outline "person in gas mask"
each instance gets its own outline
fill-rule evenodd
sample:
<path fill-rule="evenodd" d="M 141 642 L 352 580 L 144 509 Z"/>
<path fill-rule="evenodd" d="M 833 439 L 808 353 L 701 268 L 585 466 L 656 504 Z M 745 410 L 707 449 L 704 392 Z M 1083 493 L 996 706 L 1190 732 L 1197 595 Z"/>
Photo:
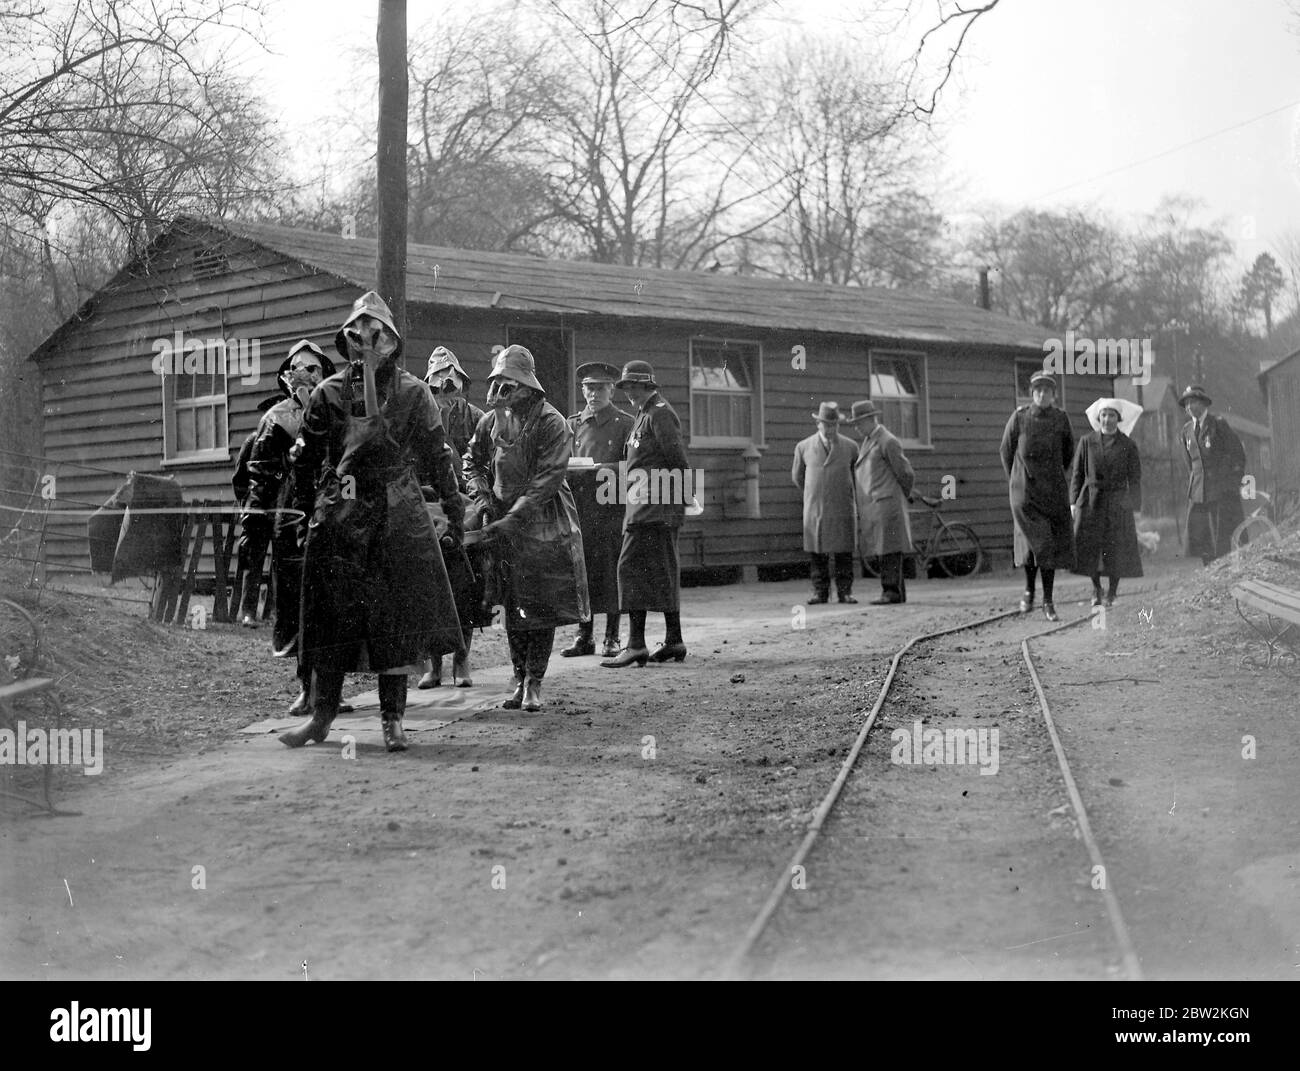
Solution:
<path fill-rule="evenodd" d="M 438 541 L 424 503 L 417 471 L 436 481 L 453 543 L 461 540 L 464 514 L 458 490 L 444 455 L 445 436 L 438 411 L 425 384 L 399 367 L 402 342 L 389 308 L 375 292 L 359 297 L 334 342 L 349 367 L 322 383 L 312 395 L 301 425 L 293 463 L 297 505 L 309 518 L 304 549 L 299 655 L 312 679 L 312 718 L 279 738 L 290 748 L 324 740 L 339 709 L 344 673 L 367 670 L 378 673 L 383 737 L 389 752 L 408 748 L 402 722 L 406 707 L 407 677 L 428 650 L 462 651 L 461 632 Z"/>
<path fill-rule="evenodd" d="M 288 501 L 289 454 L 296 440 L 308 396 L 323 377 L 334 373 L 333 364 L 326 359 L 321 349 L 309 340 L 304 339 L 294 344 L 278 370 L 277 380 L 282 398 L 264 412 L 248 445 L 248 452 L 240 467 L 246 481 L 238 553 L 243 578 L 237 618 L 244 627 L 258 628 L 257 605 L 263 577 L 263 562 L 276 530 L 276 510 Z M 296 712 L 304 708 L 295 704 Z"/>
<path fill-rule="evenodd" d="M 425 379 L 434 397 L 444 426 L 446 437 L 457 457 L 457 469 L 478 423 L 484 415 L 483 411 L 468 401 L 466 394 L 472 382 L 452 351 L 440 345 L 434 349 L 429 358 Z"/>
<path fill-rule="evenodd" d="M 473 504 L 466 513 L 469 529 L 483 528 L 492 542 L 514 676 L 514 693 L 502 706 L 536 712 L 542 708 L 541 685 L 547 669 L 557 626 L 590 619 L 582 539 L 576 507 L 565 479 L 571 451 L 571 434 L 564 416 L 546 401 L 545 392 L 535 374 L 532 354 L 515 344 L 497 353 L 489 379 L 488 403 L 492 410 L 478 425 L 465 456 L 465 471 Z"/>

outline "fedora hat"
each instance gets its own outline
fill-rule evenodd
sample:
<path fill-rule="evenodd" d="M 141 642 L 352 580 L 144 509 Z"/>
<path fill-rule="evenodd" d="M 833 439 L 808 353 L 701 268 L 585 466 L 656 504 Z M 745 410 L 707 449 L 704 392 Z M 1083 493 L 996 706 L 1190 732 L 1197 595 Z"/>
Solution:
<path fill-rule="evenodd" d="M 522 346 L 511 345 L 496 354 L 488 379 L 504 378 L 531 388 L 545 395 L 545 390 L 536 378 L 534 360 L 530 351 Z"/>
<path fill-rule="evenodd" d="M 1185 409 L 1189 401 L 1193 399 L 1197 399 L 1201 400 L 1208 406 L 1213 404 L 1213 400 L 1201 385 L 1196 384 L 1187 386 L 1178 399 L 1178 404 Z"/>
<path fill-rule="evenodd" d="M 425 378 L 426 383 L 436 380 L 440 381 L 448 378 L 448 373 L 454 373 L 460 377 L 463 382 L 462 389 L 467 389 L 472 381 L 461 365 L 453 352 L 445 346 L 438 346 L 432 352 L 429 358 Z"/>
<path fill-rule="evenodd" d="M 586 382 L 615 384 L 620 375 L 619 371 L 615 366 L 602 362 L 590 362 L 579 366 L 575 372 L 577 380 L 581 384 Z"/>
<path fill-rule="evenodd" d="M 1039 386 L 1049 386 L 1055 391 L 1059 393 L 1058 385 L 1054 376 L 1048 372 L 1040 370 L 1034 373 L 1031 377 L 1029 383 L 1031 390 Z"/>
<path fill-rule="evenodd" d="M 283 380 L 291 368 L 294 357 L 303 350 L 307 350 L 318 358 L 322 368 L 321 380 L 329 377 L 335 373 L 335 367 L 333 363 L 316 344 L 304 338 L 293 345 L 277 370 L 277 383 L 283 396 L 288 398 L 290 391 Z"/>
<path fill-rule="evenodd" d="M 362 316 L 370 316 L 380 321 L 397 337 L 398 343 L 392 359 L 400 358 L 403 346 L 401 336 L 397 330 L 391 310 L 376 291 L 368 291 L 354 302 L 351 312 L 335 336 L 335 348 L 345 359 L 349 359 L 345 334 L 348 327 Z"/>
<path fill-rule="evenodd" d="M 653 367 L 645 361 L 631 361 L 624 364 L 621 376 L 615 385 L 621 389 L 631 384 L 646 386 L 657 389 L 658 385 L 655 381 Z"/>
<path fill-rule="evenodd" d="M 851 408 L 851 417 L 845 418 L 847 423 L 855 423 L 872 416 L 881 416 L 882 412 L 873 401 L 868 399 L 853 402 Z"/>
<path fill-rule="evenodd" d="M 837 422 L 842 418 L 837 402 L 820 402 L 819 411 L 812 415 L 814 420 L 820 421 Z"/>
<path fill-rule="evenodd" d="M 1115 410 L 1119 417 L 1118 431 L 1130 436 L 1139 416 L 1144 412 L 1143 407 L 1127 399 L 1109 398 L 1099 398 L 1087 408 L 1086 413 L 1089 421 L 1094 430 L 1101 431 L 1100 417 L 1102 412 L 1107 409 Z"/>

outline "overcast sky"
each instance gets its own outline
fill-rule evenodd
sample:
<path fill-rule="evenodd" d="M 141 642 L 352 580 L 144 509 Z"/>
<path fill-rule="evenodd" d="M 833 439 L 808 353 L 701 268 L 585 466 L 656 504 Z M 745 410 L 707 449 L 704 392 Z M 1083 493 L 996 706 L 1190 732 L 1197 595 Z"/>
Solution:
<path fill-rule="evenodd" d="M 940 207 L 953 215 L 990 201 L 1015 209 L 1085 203 L 1131 218 L 1153 209 L 1163 194 L 1186 193 L 1206 201 L 1206 219 L 1224 219 L 1246 263 L 1283 231 L 1300 229 L 1300 43 L 1295 18 L 1282 0 L 1005 0 L 972 30 L 957 80 L 943 100 L 937 139 L 945 168 Z M 356 0 L 274 0 L 267 42 L 277 55 L 263 61 L 273 107 L 281 107 L 288 127 L 319 139 L 343 70 L 339 56 L 346 43 L 372 45 L 377 4 Z M 835 0 L 782 0 L 778 8 L 791 16 L 826 21 L 855 7 Z M 447 5 L 446 0 L 409 0 L 412 25 Z"/>

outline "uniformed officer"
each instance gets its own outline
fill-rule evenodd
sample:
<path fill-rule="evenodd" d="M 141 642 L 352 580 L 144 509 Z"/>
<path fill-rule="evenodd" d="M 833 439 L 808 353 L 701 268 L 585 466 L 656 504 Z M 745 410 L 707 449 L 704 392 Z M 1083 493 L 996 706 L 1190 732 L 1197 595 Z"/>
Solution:
<path fill-rule="evenodd" d="M 565 658 L 595 654 L 593 635 L 595 614 L 606 614 L 606 626 L 601 653 L 606 659 L 618 655 L 620 648 L 620 621 L 617 570 L 622 543 L 625 507 L 610 490 L 617 487 L 617 465 L 624 457 L 627 440 L 634 422 L 632 416 L 612 404 L 614 386 L 619 377 L 619 369 L 607 364 L 596 362 L 581 365 L 576 371 L 587 407 L 568 419 L 574 437 L 573 458 L 588 459 L 609 467 L 586 470 L 570 470 L 568 480 L 577 508 L 581 527 L 592 618 L 579 624 L 578 634 L 572 645 L 560 651 Z"/>
<path fill-rule="evenodd" d="M 1232 533 L 1245 520 L 1240 491 L 1247 464 L 1243 444 L 1225 419 L 1209 412 L 1213 400 L 1201 385 L 1189 385 L 1177 400 L 1191 418 L 1182 428 L 1182 441 L 1189 470 L 1187 497 L 1189 502 L 1185 542 L 1185 555 L 1200 558 L 1205 565 L 1232 551 Z"/>
<path fill-rule="evenodd" d="M 626 456 L 627 478 L 625 529 L 617 568 L 620 610 L 629 614 L 630 630 L 628 645 L 614 659 L 600 663 L 605 668 L 617 668 L 654 661 L 683 660 L 687 654 L 680 625 L 678 535 L 683 518 L 689 476 L 679 417 L 660 394 L 651 364 L 643 361 L 627 362 L 617 384 L 636 409 L 636 417 L 628 439 Z M 648 611 L 664 612 L 666 639 L 652 655 L 645 643 L 645 619 Z"/>

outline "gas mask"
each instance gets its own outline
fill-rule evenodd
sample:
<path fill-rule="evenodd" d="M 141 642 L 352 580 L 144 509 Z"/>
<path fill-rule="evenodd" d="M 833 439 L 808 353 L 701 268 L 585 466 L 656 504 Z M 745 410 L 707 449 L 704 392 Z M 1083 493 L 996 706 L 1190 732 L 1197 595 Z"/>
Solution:
<path fill-rule="evenodd" d="M 368 361 L 374 364 L 379 364 L 391 358 L 397 350 L 399 342 L 397 335 L 376 318 L 364 315 L 357 318 L 344 329 L 344 336 L 347 343 L 349 360 L 356 365 Z"/>

